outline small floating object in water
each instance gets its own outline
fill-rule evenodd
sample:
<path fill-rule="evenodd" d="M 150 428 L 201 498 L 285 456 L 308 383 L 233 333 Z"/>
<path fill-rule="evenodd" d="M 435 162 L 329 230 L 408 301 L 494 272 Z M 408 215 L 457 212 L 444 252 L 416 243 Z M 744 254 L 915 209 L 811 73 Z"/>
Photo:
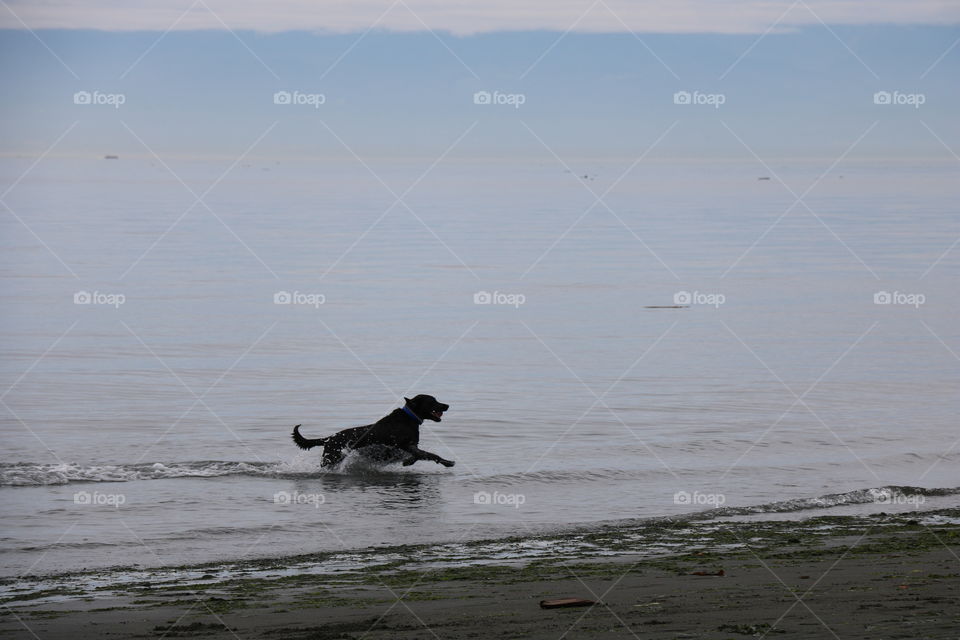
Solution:
<path fill-rule="evenodd" d="M 601 603 L 581 598 L 574 598 L 564 598 L 548 600 L 543 600 L 539 603 L 541 608 L 546 609 L 571 607 L 586 606 L 592 606 Z"/>
<path fill-rule="evenodd" d="M 721 569 L 715 572 L 701 571 L 695 571 L 690 573 L 689 575 L 700 576 L 721 577 L 725 576 L 725 570 Z"/>
<path fill-rule="evenodd" d="M 109 160 L 115 160 L 119 159 L 119 155 L 108 154 L 104 156 L 104 159 Z"/>
<path fill-rule="evenodd" d="M 759 179 L 757 180 L 764 181 L 769 181 L 771 177 L 767 176 L 762 176 L 757 178 Z"/>

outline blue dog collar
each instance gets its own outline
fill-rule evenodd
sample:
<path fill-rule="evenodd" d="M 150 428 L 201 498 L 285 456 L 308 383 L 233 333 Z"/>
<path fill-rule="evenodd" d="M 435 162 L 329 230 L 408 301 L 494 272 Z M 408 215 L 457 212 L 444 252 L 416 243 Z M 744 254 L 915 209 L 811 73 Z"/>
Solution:
<path fill-rule="evenodd" d="M 416 415 L 412 410 L 408 408 L 405 404 L 402 409 L 405 413 L 413 419 L 419 424 L 422 424 L 423 420 Z"/>

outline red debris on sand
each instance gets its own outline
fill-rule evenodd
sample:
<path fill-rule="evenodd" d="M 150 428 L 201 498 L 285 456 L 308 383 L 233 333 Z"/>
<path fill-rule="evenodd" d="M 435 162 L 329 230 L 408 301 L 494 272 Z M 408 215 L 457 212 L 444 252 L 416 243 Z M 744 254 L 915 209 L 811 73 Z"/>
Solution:
<path fill-rule="evenodd" d="M 539 603 L 541 608 L 546 609 L 583 606 L 591 606 L 599 603 L 590 600 L 579 598 L 574 598 L 564 598 L 548 600 L 543 600 Z"/>
<path fill-rule="evenodd" d="M 699 571 L 695 571 L 690 573 L 690 575 L 701 576 L 721 577 L 725 575 L 725 571 L 722 569 L 715 572 Z"/>

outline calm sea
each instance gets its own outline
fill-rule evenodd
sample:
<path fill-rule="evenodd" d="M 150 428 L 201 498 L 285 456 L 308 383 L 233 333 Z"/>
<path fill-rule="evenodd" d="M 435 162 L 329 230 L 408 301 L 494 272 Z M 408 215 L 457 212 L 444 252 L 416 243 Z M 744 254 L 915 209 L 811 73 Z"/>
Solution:
<path fill-rule="evenodd" d="M 958 472 L 960 341 L 958 181 L 955 163 L 851 162 L 771 163 L 774 174 L 753 162 L 639 162 L 583 160 L 561 167 L 551 159 L 498 161 L 369 161 L 369 170 L 355 161 L 167 161 L 123 157 L 117 160 L 46 158 L 30 170 L 33 158 L 0 159 L 0 183 L 11 186 L 0 221 L 2 431 L 0 569 L 6 576 L 128 564 L 160 565 L 406 543 L 517 535 L 603 521 L 687 514 L 717 507 L 808 515 L 851 508 L 880 511 L 960 504 Z M 442 423 L 423 427 L 421 447 L 457 461 L 452 470 L 422 462 L 411 468 L 320 470 L 318 452 L 299 452 L 288 437 L 295 423 L 310 437 L 374 421 L 415 393 L 429 393 L 452 406 Z"/>

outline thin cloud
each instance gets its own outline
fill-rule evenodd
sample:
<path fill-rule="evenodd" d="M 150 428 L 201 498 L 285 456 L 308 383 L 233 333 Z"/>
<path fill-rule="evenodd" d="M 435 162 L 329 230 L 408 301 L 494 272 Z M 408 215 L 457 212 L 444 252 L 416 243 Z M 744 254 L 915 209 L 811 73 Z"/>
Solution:
<path fill-rule="evenodd" d="M 0 9 L 0 29 L 95 29 L 111 31 L 152 31 L 179 30 L 224 30 L 224 23 L 231 29 L 270 33 L 297 31 L 336 33 L 363 32 L 379 19 L 378 28 L 398 32 L 418 32 L 427 29 L 464 35 L 502 31 L 565 31 L 575 24 L 574 31 L 584 33 L 703 33 L 748 34 L 765 32 L 794 2 L 790 0 L 601 0 L 583 17 L 593 0 L 271 0 L 175 0 L 7 0 L 5 9 Z M 778 25 L 777 31 L 786 31 L 821 21 L 831 24 L 953 25 L 960 23 L 960 4 L 953 0 L 808 0 L 797 4 Z"/>

